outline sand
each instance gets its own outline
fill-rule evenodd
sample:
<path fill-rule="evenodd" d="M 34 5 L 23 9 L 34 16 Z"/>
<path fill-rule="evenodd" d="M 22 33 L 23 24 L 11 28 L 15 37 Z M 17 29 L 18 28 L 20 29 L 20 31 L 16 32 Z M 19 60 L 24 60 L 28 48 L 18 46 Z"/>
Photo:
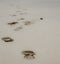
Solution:
<path fill-rule="evenodd" d="M 35 0 L 24 0 L 18 1 L 20 0 L 15 1 L 17 0 L 9 1 L 10 0 L 6 1 L 8 0 L 4 1 L 5 0 L 1 1 L 0 0 L 0 64 L 60 64 L 60 8 L 59 1 L 57 0 L 53 1 L 55 0 L 49 1 L 51 0 L 47 1 L 49 0 L 44 1 L 44 0 L 43 1 L 37 0 L 33 1 Z M 25 59 L 22 53 L 22 51 L 26 51 L 24 50 L 30 50 L 34 51 L 36 55 L 35 54 L 35 59 Z M 8 43 L 3 41 L 1 38 L 3 38 L 4 37 L 10 37 L 14 39 L 14 41 L 12 42 L 8 42 Z M 12 22 L 17 22 L 19 23 L 13 25 L 9 25 L 7 24 Z M 28 21 L 32 22 L 31 23 L 27 25 L 26 25 L 23 23 Z M 40 20 L 40 18 L 43 18 L 43 20 Z M 21 18 L 24 18 L 22 21 Z"/>

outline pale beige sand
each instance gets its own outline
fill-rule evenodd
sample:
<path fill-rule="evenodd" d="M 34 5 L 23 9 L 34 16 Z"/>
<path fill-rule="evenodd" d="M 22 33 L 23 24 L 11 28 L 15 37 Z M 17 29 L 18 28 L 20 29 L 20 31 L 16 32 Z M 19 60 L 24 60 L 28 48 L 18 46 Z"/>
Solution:
<path fill-rule="evenodd" d="M 60 64 L 60 8 L 54 4 L 57 7 L 51 6 L 42 6 L 42 3 L 40 7 L 40 5 L 36 5 L 35 8 L 33 4 L 34 3 L 26 4 L 27 2 L 26 0 L 25 5 L 23 1 L 20 1 L 23 3 L 17 4 L 15 3 L 17 2 L 13 3 L 13 4 L 4 2 L 0 2 L 0 64 Z M 24 59 L 22 54 L 20 53 L 24 50 L 33 50 L 36 54 L 34 61 L 33 58 L 32 60 Z M 10 22 L 16 21 L 21 18 L 23 18 L 21 17 L 25 18 L 25 21 L 29 20 L 30 21 L 33 23 L 30 25 L 24 25 L 24 21 L 22 20 L 17 21 L 19 22 L 19 23 L 13 26 L 8 25 L 7 23 Z M 14 39 L 14 42 L 7 43 L 1 40 L 2 37 L 6 37 L 6 36 L 10 37 Z M 23 29 L 16 31 L 13 30 L 17 28 L 17 27 L 21 27 L 19 26 L 23 26 Z M 44 20 L 40 20 L 41 16 L 43 19 Z M 20 14 L 21 13 L 23 14 Z"/>

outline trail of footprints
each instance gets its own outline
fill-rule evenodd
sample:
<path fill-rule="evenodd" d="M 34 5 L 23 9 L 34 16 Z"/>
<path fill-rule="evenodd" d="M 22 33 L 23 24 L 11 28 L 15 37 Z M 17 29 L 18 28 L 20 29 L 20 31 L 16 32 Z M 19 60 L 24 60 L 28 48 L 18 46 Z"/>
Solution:
<path fill-rule="evenodd" d="M 33 22 L 29 20 L 25 20 L 25 18 L 23 17 L 20 18 L 16 20 L 18 21 L 9 22 L 6 24 L 14 27 L 15 26 L 12 26 L 17 24 L 18 25 L 20 21 L 24 23 L 22 24 L 26 26 L 33 24 L 31 23 Z M 27 51 L 22 51 L 22 54 L 25 56 L 23 57 L 28 59 L 31 58 L 29 59 L 33 58 L 34 59 L 36 54 L 34 54 L 36 53 L 30 50 L 25 50 Z M 13 42 L 15 40 L 11 37 L 9 37 L 5 36 L 7 37 L 2 37 L 1 40 L 3 40 L 5 42 Z M 18 31 L 23 29 L 23 26 L 18 26 L 20 27 L 16 27 L 14 30 L 14 31 Z M 14 14 L 9 16 L 13 17 L 16 17 L 18 15 Z M 17 13 L 19 13 L 22 15 L 24 14 L 24 12 L 20 13 L 20 12 L 22 11 L 17 11 Z M 40 18 L 40 20 L 43 20 L 43 18 Z M 21 20 L 22 20 L 23 21 L 21 21 Z"/>

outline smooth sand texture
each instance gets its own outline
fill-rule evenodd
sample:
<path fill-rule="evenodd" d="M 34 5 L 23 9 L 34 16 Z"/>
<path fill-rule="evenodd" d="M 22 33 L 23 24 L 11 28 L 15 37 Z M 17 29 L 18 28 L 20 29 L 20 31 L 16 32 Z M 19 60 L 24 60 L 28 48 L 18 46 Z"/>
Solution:
<path fill-rule="evenodd" d="M 39 1 L 41 0 L 16 0 L 15 1 L 13 0 L 9 1 L 11 0 L 6 1 L 8 0 L 3 1 L 5 0 L 1 0 L 0 2 L 0 64 L 60 64 L 60 9 L 59 0 L 49 0 L 43 1 L 45 0 L 41 1 L 43 0 Z M 31 60 L 25 59 L 24 58 L 22 52 L 22 51 L 26 51 L 24 50 L 30 50 L 34 51 L 36 55 L 35 54 L 35 59 L 29 59 Z M 10 37 L 14 39 L 14 41 L 12 42 L 7 43 L 2 40 L 1 38 L 3 38 L 4 37 Z M 14 22 L 14 21 L 19 22 L 16 24 L 11 26 L 7 24 L 10 22 Z M 30 21 L 33 23 L 29 25 L 24 25 L 25 20 L 26 21 Z M 21 18 L 24 18 L 24 20 L 21 20 Z M 40 20 L 40 18 L 43 18 L 43 20 Z M 18 27 L 24 27 L 21 29 Z M 16 28 L 17 28 L 18 28 L 17 30 Z M 16 30 L 15 32 L 15 28 Z"/>

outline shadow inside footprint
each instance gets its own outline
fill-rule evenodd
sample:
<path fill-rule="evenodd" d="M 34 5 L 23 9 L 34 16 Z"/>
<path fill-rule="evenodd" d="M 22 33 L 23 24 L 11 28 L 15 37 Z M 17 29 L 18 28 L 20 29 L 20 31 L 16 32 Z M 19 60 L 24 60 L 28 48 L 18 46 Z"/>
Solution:
<path fill-rule="evenodd" d="M 18 27 L 15 29 L 13 30 L 18 31 L 24 28 L 21 26 L 19 27 Z"/>
<path fill-rule="evenodd" d="M 8 37 L 4 37 L 1 39 L 5 42 L 13 42 L 14 40 L 12 38 Z"/>
<path fill-rule="evenodd" d="M 25 20 L 24 25 L 31 25 L 33 23 L 30 21 L 26 21 Z"/>
<path fill-rule="evenodd" d="M 19 22 L 10 22 L 12 23 L 8 23 L 8 25 L 14 25 L 18 23 Z"/>
<path fill-rule="evenodd" d="M 23 51 L 22 53 L 24 56 L 24 58 L 29 59 L 34 59 L 35 58 L 34 54 L 35 56 L 35 52 L 28 50 L 27 51 Z"/>

